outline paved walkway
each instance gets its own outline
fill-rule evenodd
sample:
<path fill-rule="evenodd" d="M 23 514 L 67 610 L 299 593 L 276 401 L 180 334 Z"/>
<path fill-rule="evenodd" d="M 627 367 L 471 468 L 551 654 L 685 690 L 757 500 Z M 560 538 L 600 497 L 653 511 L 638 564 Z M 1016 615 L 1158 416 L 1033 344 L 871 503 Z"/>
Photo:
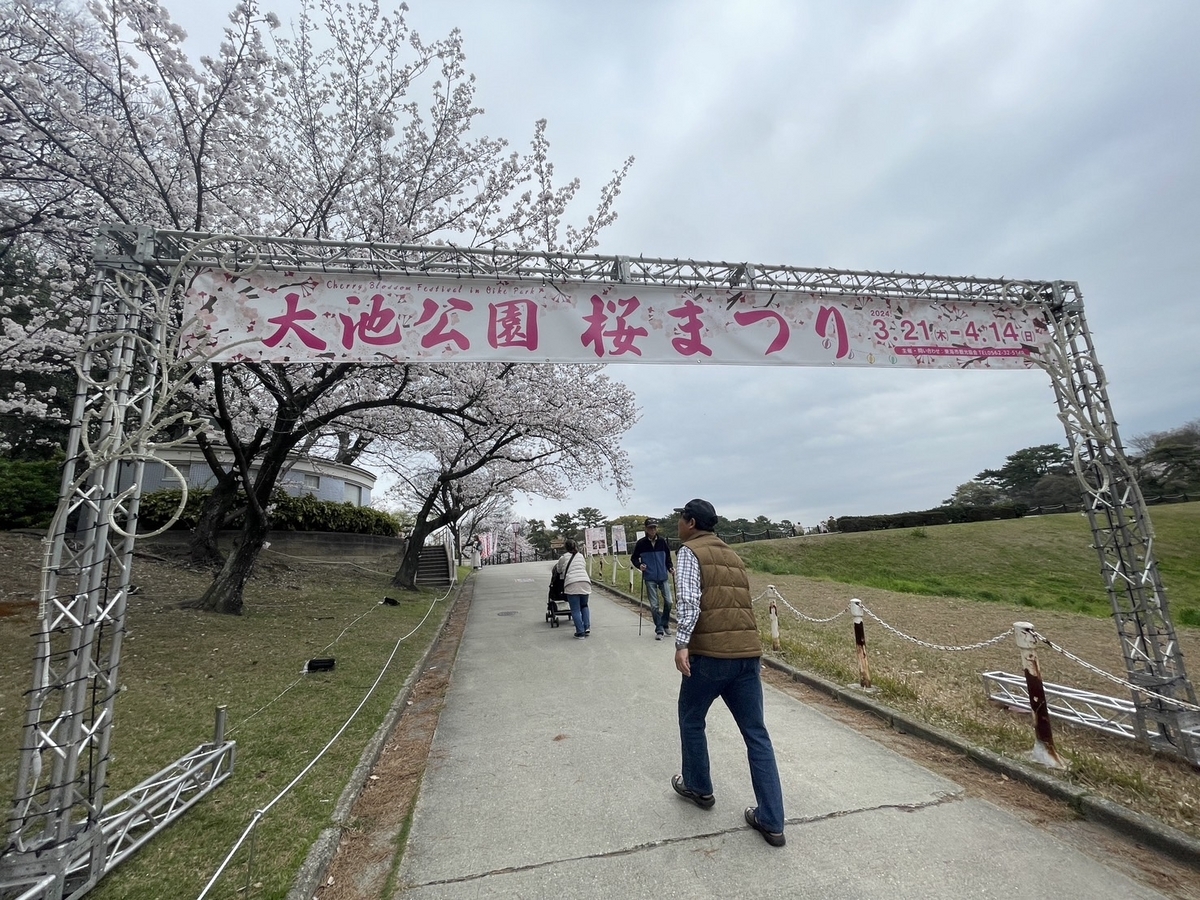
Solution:
<path fill-rule="evenodd" d="M 678 682 L 671 641 L 655 642 L 652 627 L 629 608 L 593 594 L 591 638 L 576 641 L 570 622 L 552 630 L 544 620 L 548 562 L 489 567 L 477 573 L 474 598 L 416 808 L 394 900 L 489 898 L 822 898 L 944 898 L 1083 897 L 1092 900 L 1133 900 L 1160 896 L 986 802 L 966 798 L 959 787 L 786 695 L 767 687 L 766 714 L 780 766 L 787 816 L 787 847 L 772 849 L 743 822 L 743 808 L 753 802 L 743 744 L 727 711 L 718 701 L 708 719 L 716 808 L 705 812 L 675 796 L 669 782 L 680 767 L 675 709 Z"/>

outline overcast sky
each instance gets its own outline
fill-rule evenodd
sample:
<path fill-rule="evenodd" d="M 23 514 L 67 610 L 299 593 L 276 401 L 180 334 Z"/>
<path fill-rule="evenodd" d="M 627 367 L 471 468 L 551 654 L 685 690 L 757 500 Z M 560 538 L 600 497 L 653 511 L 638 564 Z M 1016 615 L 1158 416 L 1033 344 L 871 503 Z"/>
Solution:
<path fill-rule="evenodd" d="M 429 40 L 460 27 L 482 107 L 481 132 L 526 149 L 537 118 L 547 118 L 557 175 L 582 178 L 581 218 L 614 168 L 636 156 L 600 253 L 954 275 L 1078 281 L 1123 440 L 1200 418 L 1200 354 L 1196 350 L 1200 240 L 1200 2 L 822 2 L 482 0 L 410 0 L 409 22 Z M 1026 446 L 1065 442 L 1051 386 L 1042 372 L 618 366 L 608 370 L 636 391 L 642 417 L 626 436 L 636 488 L 623 506 L 609 489 L 591 488 L 562 501 L 521 500 L 515 513 L 544 519 L 588 504 L 608 515 L 661 515 L 699 495 L 727 516 L 786 518 L 809 526 L 828 516 L 895 512 L 937 506 L 960 484 Z M 165 0 L 201 53 L 215 40 L 216 4 Z M 298 2 L 264 0 L 285 22 L 296 17 Z"/>

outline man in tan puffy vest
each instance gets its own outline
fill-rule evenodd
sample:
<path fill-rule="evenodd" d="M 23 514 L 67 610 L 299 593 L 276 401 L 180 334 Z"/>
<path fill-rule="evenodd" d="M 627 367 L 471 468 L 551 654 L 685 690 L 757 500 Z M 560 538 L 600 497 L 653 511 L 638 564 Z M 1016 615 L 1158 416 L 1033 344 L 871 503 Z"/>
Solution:
<path fill-rule="evenodd" d="M 682 676 L 678 704 L 682 754 L 682 773 L 671 779 L 675 792 L 706 810 L 714 806 L 706 732 L 706 716 L 711 705 L 719 696 L 729 709 L 745 741 L 757 806 L 745 808 L 744 818 L 771 846 L 784 847 L 784 816 L 781 786 L 773 747 L 764 722 L 763 695 L 760 674 L 761 643 L 753 610 L 745 566 L 740 557 L 713 532 L 718 518 L 711 503 L 695 498 L 680 510 L 678 533 L 682 544 L 676 556 L 676 602 L 677 626 L 675 663 Z"/>

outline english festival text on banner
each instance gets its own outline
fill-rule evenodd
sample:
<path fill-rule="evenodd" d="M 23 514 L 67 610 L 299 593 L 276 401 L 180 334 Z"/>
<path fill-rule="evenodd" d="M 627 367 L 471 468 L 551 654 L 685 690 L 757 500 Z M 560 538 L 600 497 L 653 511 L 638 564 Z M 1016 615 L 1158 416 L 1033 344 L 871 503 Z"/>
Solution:
<path fill-rule="evenodd" d="M 1030 368 L 1041 359 L 1050 335 L 1041 309 L 988 303 L 927 301 L 859 296 L 679 289 L 645 285 L 545 284 L 478 279 L 459 281 L 256 271 L 243 274 L 200 268 L 187 289 L 185 316 L 198 322 L 186 347 L 216 362 L 259 361 L 384 363 L 389 361 L 579 363 L 594 362 L 693 363 L 752 365 L 834 365 L 955 368 Z"/>

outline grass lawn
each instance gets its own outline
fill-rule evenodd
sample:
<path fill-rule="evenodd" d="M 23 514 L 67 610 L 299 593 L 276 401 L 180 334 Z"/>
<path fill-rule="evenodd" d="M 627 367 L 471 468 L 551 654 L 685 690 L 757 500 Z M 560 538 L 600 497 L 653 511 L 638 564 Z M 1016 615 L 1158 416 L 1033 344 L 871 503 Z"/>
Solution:
<path fill-rule="evenodd" d="M 107 797 L 111 799 L 211 737 L 216 706 L 228 707 L 227 736 L 238 742 L 234 776 L 116 870 L 89 895 L 97 900 L 154 900 L 198 895 L 257 811 L 271 802 L 339 731 L 383 672 L 382 679 L 354 720 L 311 771 L 276 804 L 260 824 L 253 841 L 241 849 L 210 897 L 283 898 L 316 836 L 330 824 L 331 813 L 360 755 L 445 617 L 449 603 L 434 593 L 406 594 L 387 587 L 396 560 L 375 560 L 366 566 L 302 564 L 267 552 L 247 589 L 244 616 L 208 614 L 179 608 L 179 601 L 194 598 L 208 581 L 204 573 L 139 558 L 134 565 L 134 579 L 143 589 L 131 598 L 120 675 L 123 691 L 116 705 Z M 33 616 L 29 612 L 0 619 L 0 656 L 5 661 L 0 696 L 0 783 L 6 800 L 11 797 L 32 645 Z M 306 660 L 319 656 L 336 658 L 333 671 L 302 675 Z M 398 606 L 380 605 L 385 593 L 402 599 Z"/>
<path fill-rule="evenodd" d="M 448 612 L 434 593 L 400 594 L 387 587 L 397 559 L 340 559 L 335 566 L 266 553 L 246 593 L 245 615 L 231 617 L 180 609 L 179 602 L 199 596 L 209 576 L 153 556 L 136 559 L 133 579 L 143 589 L 130 600 L 109 771 L 110 799 L 211 737 L 215 706 L 228 706 L 228 736 L 238 741 L 235 776 L 106 878 L 90 896 L 102 900 L 197 897 L 257 811 L 273 801 L 339 730 L 383 673 L 360 713 L 310 772 L 275 805 L 217 885 L 212 897 L 284 898 L 313 840 L 327 825 L 352 768 Z M 1087 520 L 1076 513 L 1006 521 L 800 538 L 734 546 L 748 561 L 755 595 L 772 582 L 811 616 L 831 616 L 856 595 L 898 628 L 929 641 L 953 644 L 988 638 L 1027 616 L 1047 636 L 1117 675 L 1124 670 Z M 1031 744 L 1028 723 L 989 704 L 979 686 L 978 671 L 1016 666 L 1016 651 L 1009 641 L 979 653 L 938 653 L 906 643 L 870 624 L 871 667 L 883 701 L 1000 752 L 1019 754 Z M 1178 760 L 1152 754 L 1133 742 L 1064 726 L 1058 742 L 1071 763 L 1067 777 L 1200 837 L 1200 797 L 1193 771 Z M 32 650 L 33 612 L 26 599 L 36 590 L 39 542 L 26 534 L 0 533 L 0 758 L 0 791 L 11 798 Z M 1152 507 L 1157 558 L 1195 678 L 1199 657 L 1200 599 L 1200 503 Z M 853 648 L 845 620 L 814 627 L 781 610 L 784 660 L 843 682 L 855 679 Z M 1111 683 L 1088 683 L 1088 675 L 1057 657 L 1042 657 L 1048 680 L 1113 693 Z M 303 676 L 303 663 L 314 656 L 335 656 L 335 670 Z M 629 572 L 620 568 L 615 584 L 628 589 Z M 380 605 L 385 594 L 403 598 L 398 606 Z"/>
<path fill-rule="evenodd" d="M 1008 603 L 1038 609 L 1079 612 L 1104 618 L 1112 614 L 1086 517 L 1076 512 L 1003 521 L 817 536 L 736 546 L 752 569 L 769 574 L 802 576 L 905 593 Z M 1200 503 L 1154 506 L 1149 513 L 1156 532 L 1155 551 L 1176 624 L 1200 626 Z"/>

